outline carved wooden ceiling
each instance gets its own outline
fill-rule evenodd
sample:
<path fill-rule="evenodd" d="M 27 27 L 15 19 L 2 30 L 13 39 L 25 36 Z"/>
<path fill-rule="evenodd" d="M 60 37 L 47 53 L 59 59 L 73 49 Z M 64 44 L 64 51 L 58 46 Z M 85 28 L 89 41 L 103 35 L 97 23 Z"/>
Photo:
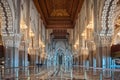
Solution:
<path fill-rule="evenodd" d="M 44 21 L 44 24 L 45 22 L 47 28 L 73 28 L 74 26 L 74 21 L 77 15 L 80 10 L 84 0 L 33 0 L 36 6 L 42 17 Z"/>
<path fill-rule="evenodd" d="M 67 30 L 61 29 L 53 29 L 54 40 L 55 39 L 67 39 L 69 35 L 67 32 Z"/>
<path fill-rule="evenodd" d="M 33 0 L 36 7 L 41 16 L 41 17 L 43 20 L 46 27 L 46 28 L 50 28 L 51 30 L 51 27 L 54 31 L 53 30 L 54 36 L 56 36 L 58 38 L 64 38 L 67 34 L 67 29 L 70 28 L 74 28 L 75 20 L 77 17 L 79 11 L 80 13 L 80 10 L 84 1 L 85 0 Z M 62 34 L 59 33 L 64 33 Z"/>

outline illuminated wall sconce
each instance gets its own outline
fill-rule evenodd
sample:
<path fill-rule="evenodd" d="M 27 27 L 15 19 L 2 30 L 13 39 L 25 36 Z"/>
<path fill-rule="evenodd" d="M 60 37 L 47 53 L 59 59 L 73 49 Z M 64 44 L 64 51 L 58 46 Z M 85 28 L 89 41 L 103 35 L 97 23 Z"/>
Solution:
<path fill-rule="evenodd" d="M 31 48 L 34 49 L 34 36 L 35 36 L 32 30 L 30 29 L 29 35 L 30 37 L 31 44 Z"/>
<path fill-rule="evenodd" d="M 86 36 L 87 32 L 86 34 L 86 29 L 82 32 L 81 36 L 85 39 L 88 38 Z"/>
<path fill-rule="evenodd" d="M 91 20 L 87 26 L 88 29 L 93 29 L 93 22 Z"/>
<path fill-rule="evenodd" d="M 34 37 L 34 34 L 31 29 L 29 35 L 31 36 L 29 37 Z"/>
<path fill-rule="evenodd" d="M 25 22 L 21 21 L 20 26 L 20 27 L 22 30 L 27 29 L 27 24 L 26 26 Z"/>
<path fill-rule="evenodd" d="M 44 48 L 45 48 L 45 45 L 40 39 L 39 44 L 40 45 Z"/>
<path fill-rule="evenodd" d="M 120 32 L 118 32 L 117 35 L 120 36 Z"/>

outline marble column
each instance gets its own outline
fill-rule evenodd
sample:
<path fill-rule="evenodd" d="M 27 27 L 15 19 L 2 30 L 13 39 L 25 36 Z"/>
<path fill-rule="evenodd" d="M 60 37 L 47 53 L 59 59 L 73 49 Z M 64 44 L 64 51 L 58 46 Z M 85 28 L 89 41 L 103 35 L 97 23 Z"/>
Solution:
<path fill-rule="evenodd" d="M 19 73 L 19 75 L 23 75 L 27 76 L 28 74 L 28 68 L 29 70 L 28 65 L 28 52 L 27 48 L 28 50 L 27 43 L 28 42 L 22 41 L 20 46 L 19 49 L 19 66 L 21 67 Z"/>
<path fill-rule="evenodd" d="M 103 36 L 105 37 L 101 37 L 102 47 L 102 68 L 106 69 L 110 69 L 111 67 L 110 68 L 111 65 L 111 61 L 112 63 L 111 59 L 111 55 L 110 57 L 111 51 L 110 53 L 111 49 L 110 51 L 111 47 L 110 49 L 111 37 L 109 36 Z M 105 70 L 104 69 L 103 74 L 105 78 L 110 78 L 111 76 L 111 71 Z"/>
<path fill-rule="evenodd" d="M 39 62 L 39 49 L 36 49 L 36 53 L 35 58 L 36 61 L 35 62 L 37 65 Z"/>
<path fill-rule="evenodd" d="M 96 69 L 95 68 L 97 67 L 102 68 L 102 49 L 101 42 L 100 38 L 98 34 L 95 35 L 95 39 L 96 51 L 95 56 L 93 61 L 94 63 L 93 64 L 94 70 L 93 68 L 93 73 L 94 75 L 98 74 Z"/>
<path fill-rule="evenodd" d="M 96 67 L 102 67 L 102 46 L 98 43 L 96 46 Z M 101 42 L 100 41 L 100 43 L 101 43 Z"/>
<path fill-rule="evenodd" d="M 99 9 L 98 6 L 98 1 L 97 0 L 93 0 L 93 4 L 94 4 L 93 8 L 93 12 L 94 20 L 93 18 L 94 22 L 94 38 L 96 46 L 96 55 L 93 61 L 94 62 L 93 66 L 94 68 L 98 67 L 102 67 L 102 63 L 101 65 L 102 60 L 100 59 L 102 59 L 101 56 L 101 47 L 100 42 L 101 44 L 99 36 L 99 29 L 100 31 L 99 27 L 100 28 L 99 21 L 99 17 L 98 13 L 99 15 L 98 11 L 95 11 Z M 94 73 L 96 76 L 96 69 L 94 69 Z M 95 63 L 96 63 L 96 64 L 95 65 Z"/>
<path fill-rule="evenodd" d="M 89 41 L 87 42 L 88 48 L 88 55 L 89 63 L 89 67 L 93 67 L 93 55 L 92 46 L 93 46 L 91 41 Z"/>
<path fill-rule="evenodd" d="M 18 77 L 18 73 L 19 61 L 19 48 L 18 50 L 20 42 L 21 38 L 22 37 L 18 34 L 14 34 L 13 36 L 3 36 L 3 40 L 5 47 L 5 63 L 4 68 L 5 66 L 4 70 L 5 68 L 4 72 L 5 70 L 4 74 L 5 72 L 5 77 L 9 76 L 14 77 Z"/>
<path fill-rule="evenodd" d="M 35 73 L 38 73 L 39 71 L 39 65 L 38 67 L 39 59 L 39 48 L 36 48 L 35 51 Z"/>
<path fill-rule="evenodd" d="M 93 67 L 93 51 L 91 51 L 93 50 L 89 51 L 89 66 L 92 67 Z"/>
<path fill-rule="evenodd" d="M 93 71 L 94 70 L 89 67 L 93 67 L 93 52 L 90 48 L 89 53 L 89 58 L 88 62 L 89 60 L 88 69 L 90 70 L 89 73 L 90 75 Z M 92 45 L 91 44 L 91 46 L 92 46 Z"/>
<path fill-rule="evenodd" d="M 14 47 L 6 46 L 5 51 L 5 68 L 8 68 L 4 70 L 6 71 L 4 72 L 13 73 L 14 67 L 18 67 L 19 65 L 19 58 L 18 60 L 19 55 L 18 48 Z"/>
<path fill-rule="evenodd" d="M 35 54 L 35 49 L 30 49 L 30 58 L 31 56 L 30 66 L 35 66 L 35 60 L 36 62 L 35 57 L 36 57 Z"/>
<path fill-rule="evenodd" d="M 28 66 L 28 50 L 26 49 L 28 49 L 25 42 L 22 43 L 25 45 L 20 45 L 19 52 L 19 66 L 25 66 L 23 67 Z"/>
<path fill-rule="evenodd" d="M 38 63 L 41 64 L 41 49 L 39 47 L 39 56 Z"/>
<path fill-rule="evenodd" d="M 81 64 L 79 65 L 83 66 L 83 55 L 80 55 Z"/>

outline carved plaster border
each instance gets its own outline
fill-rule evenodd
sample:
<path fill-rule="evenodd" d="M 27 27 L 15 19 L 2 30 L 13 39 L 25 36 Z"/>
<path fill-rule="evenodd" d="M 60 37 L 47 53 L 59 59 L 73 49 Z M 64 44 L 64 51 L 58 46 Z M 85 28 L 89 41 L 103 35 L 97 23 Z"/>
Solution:
<path fill-rule="evenodd" d="M 11 10 L 8 2 L 6 1 L 8 0 L 0 0 L 0 12 L 1 10 L 0 16 L 2 19 L 2 21 L 1 26 L 2 26 L 1 30 L 2 36 L 6 36 L 10 34 L 13 34 L 13 18 Z"/>
<path fill-rule="evenodd" d="M 106 0 L 103 8 L 102 15 L 102 22 L 101 20 L 102 25 L 102 29 L 100 35 L 101 36 L 112 36 L 114 32 L 114 19 L 115 15 L 114 12 L 117 5 L 118 0 Z"/>

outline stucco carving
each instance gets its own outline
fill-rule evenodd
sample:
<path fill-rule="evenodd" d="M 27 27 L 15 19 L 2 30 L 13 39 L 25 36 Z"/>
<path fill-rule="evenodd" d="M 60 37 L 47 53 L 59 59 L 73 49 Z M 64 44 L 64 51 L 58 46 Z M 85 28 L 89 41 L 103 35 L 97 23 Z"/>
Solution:
<path fill-rule="evenodd" d="M 102 29 L 100 35 L 101 36 L 106 36 L 104 35 L 111 36 L 112 36 L 114 31 L 114 20 L 113 19 L 115 15 L 114 14 L 114 10 L 115 12 L 116 5 L 118 1 L 119 0 L 106 0 L 103 8 L 102 15 L 102 19 L 101 23 L 102 25 Z"/>
<path fill-rule="evenodd" d="M 1 26 L 2 26 L 1 30 L 2 36 L 5 36 L 9 34 L 9 35 L 13 35 L 13 19 L 11 10 L 7 1 L 8 0 L 0 0 L 0 13 L 1 11 L 0 15 L 2 19 Z"/>
<path fill-rule="evenodd" d="M 21 35 L 19 34 L 14 34 L 14 36 L 4 36 L 3 39 L 4 45 L 7 47 L 15 47 L 19 48 L 19 47 L 21 40 Z"/>

